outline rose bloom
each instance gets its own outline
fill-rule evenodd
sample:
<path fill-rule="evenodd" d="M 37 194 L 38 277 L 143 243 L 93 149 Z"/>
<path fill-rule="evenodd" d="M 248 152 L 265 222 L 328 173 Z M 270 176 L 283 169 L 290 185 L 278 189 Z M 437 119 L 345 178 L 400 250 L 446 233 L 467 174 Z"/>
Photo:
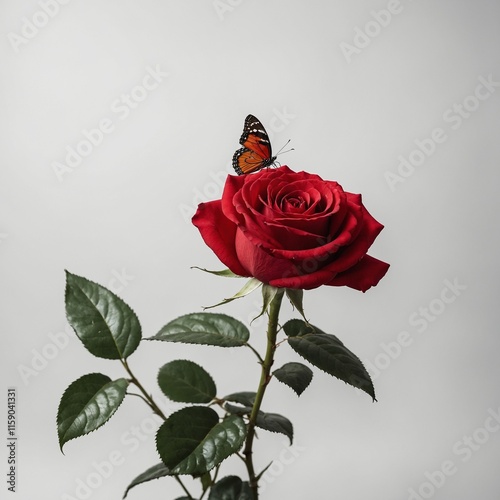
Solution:
<path fill-rule="evenodd" d="M 228 175 L 223 192 L 222 199 L 200 204 L 192 220 L 205 242 L 231 271 L 240 276 L 253 277 L 272 286 L 300 289 L 312 289 L 322 285 L 347 286 L 364 292 L 378 283 L 388 270 L 389 264 L 367 255 L 367 251 L 383 227 L 368 212 L 362 203 L 361 195 L 345 192 L 337 182 L 324 180 L 317 175 L 304 172 L 294 172 L 285 165 L 278 168 L 264 169 L 256 173 L 238 176 Z"/>

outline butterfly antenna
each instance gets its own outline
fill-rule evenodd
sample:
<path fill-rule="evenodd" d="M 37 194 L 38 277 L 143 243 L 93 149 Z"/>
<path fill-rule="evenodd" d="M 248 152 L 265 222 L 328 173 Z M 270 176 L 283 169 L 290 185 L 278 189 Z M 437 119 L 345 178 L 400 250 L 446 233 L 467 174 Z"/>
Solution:
<path fill-rule="evenodd" d="M 281 155 L 279 154 L 284 154 L 286 153 L 294 150 L 294 148 L 292 148 L 286 151 L 283 151 L 284 148 L 289 144 L 290 140 L 290 138 L 285 144 L 276 154 L 276 156 Z"/>

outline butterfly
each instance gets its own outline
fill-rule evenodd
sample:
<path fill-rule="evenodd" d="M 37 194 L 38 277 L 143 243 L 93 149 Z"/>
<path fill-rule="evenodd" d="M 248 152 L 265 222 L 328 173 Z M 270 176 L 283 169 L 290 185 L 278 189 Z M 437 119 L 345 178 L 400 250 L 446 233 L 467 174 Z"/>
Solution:
<path fill-rule="evenodd" d="M 250 114 L 246 118 L 244 124 L 243 132 L 239 141 L 244 147 L 239 149 L 233 154 L 232 165 L 238 175 L 248 174 L 270 166 L 275 164 L 276 156 L 272 156 L 272 150 L 269 137 L 262 123 L 254 116 Z"/>

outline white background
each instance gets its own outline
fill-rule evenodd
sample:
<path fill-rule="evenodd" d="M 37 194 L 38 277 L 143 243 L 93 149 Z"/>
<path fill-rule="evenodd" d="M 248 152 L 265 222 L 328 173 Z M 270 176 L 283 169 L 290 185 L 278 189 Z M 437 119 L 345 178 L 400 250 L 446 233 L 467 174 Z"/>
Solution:
<path fill-rule="evenodd" d="M 369 253 L 392 264 L 388 274 L 377 287 L 364 294 L 350 289 L 325 287 L 305 293 L 305 307 L 311 322 L 339 337 L 366 362 L 374 380 L 378 401 L 316 370 L 312 384 L 299 400 L 287 387 L 272 383 L 263 410 L 282 413 L 294 421 L 296 449 L 289 451 L 284 437 L 261 431 L 255 449 L 258 468 L 276 460 L 266 477 L 262 499 L 385 499 L 498 500 L 499 494 L 500 427 L 490 416 L 500 411 L 498 342 L 498 229 L 500 73 L 500 5 L 493 0 L 310 1 L 120 1 L 72 0 L 44 15 L 40 1 L 0 2 L 2 78 L 0 216 L 2 375 L 4 409 L 7 386 L 18 388 L 18 490 L 14 498 L 25 500 L 119 499 L 133 477 L 157 462 L 151 413 L 138 398 L 127 399 L 108 425 L 59 449 L 55 424 L 58 402 L 65 387 L 85 373 L 102 372 L 116 379 L 124 374 L 120 364 L 91 357 L 67 326 L 64 314 L 64 269 L 111 287 L 137 311 L 146 337 L 154 335 L 167 321 L 233 294 L 242 284 L 189 269 L 194 265 L 215 269 L 222 267 L 189 221 L 198 202 L 218 197 L 246 116 L 252 112 L 266 125 L 276 152 L 289 138 L 294 151 L 279 157 L 281 163 L 337 181 L 348 191 L 361 192 L 367 209 L 386 226 Z M 133 370 L 169 413 L 176 407 L 163 399 L 154 382 L 159 366 L 175 358 L 189 358 L 202 364 L 215 378 L 220 396 L 239 390 L 255 390 L 259 371 L 250 350 L 231 350 L 144 342 L 129 360 Z M 104 118 L 112 128 L 78 165 L 60 172 L 70 148 L 75 148 Z M 134 488 L 127 498 L 175 499 L 183 494 L 174 479 L 165 478 Z M 220 309 L 246 322 L 258 312 L 259 293 Z M 386 172 L 398 175 L 399 156 L 410 158 L 420 164 L 391 186 Z M 150 67 L 166 74 L 153 90 L 134 89 L 142 82 Z M 108 461 L 110 455 L 120 458 L 108 477 L 97 477 L 93 463 Z M 436 129 L 442 129 L 440 144 L 427 145 L 428 155 L 413 152 Z M 7 498 L 7 453 L 3 445 L 1 496 Z M 251 341 L 262 347 L 264 322 L 255 321 Z M 298 358 L 286 345 L 279 349 L 277 364 Z M 233 457 L 224 472 L 245 475 L 240 461 Z M 121 95 L 132 93 L 141 100 L 124 109 Z M 498 83 L 478 89 L 482 100 L 473 97 L 482 78 Z M 402 348 L 395 344 L 402 331 L 409 340 Z M 2 410 L 2 436 L 6 434 L 6 410 Z M 92 489 L 76 488 L 91 477 Z M 283 320 L 293 315 L 287 304 Z M 437 473 L 445 462 L 449 474 Z"/>

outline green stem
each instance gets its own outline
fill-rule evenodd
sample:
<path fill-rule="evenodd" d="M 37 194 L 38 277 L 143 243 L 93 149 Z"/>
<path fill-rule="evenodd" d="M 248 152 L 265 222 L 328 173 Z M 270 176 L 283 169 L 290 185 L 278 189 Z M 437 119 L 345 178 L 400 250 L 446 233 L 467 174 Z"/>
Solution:
<path fill-rule="evenodd" d="M 256 422 L 267 386 L 271 378 L 270 372 L 274 361 L 274 355 L 276 347 L 276 340 L 278 329 L 278 323 L 279 313 L 283 296 L 284 290 L 280 289 L 271 302 L 269 308 L 268 316 L 267 341 L 266 353 L 261 366 L 261 376 L 253 407 L 250 416 L 247 428 L 247 436 L 243 453 L 249 478 L 249 482 L 253 495 L 253 500 L 258 500 L 258 477 L 256 476 L 253 463 L 252 450 L 255 433 Z"/>
<path fill-rule="evenodd" d="M 264 361 L 260 355 L 256 350 L 256 349 L 252 347 L 249 343 L 246 343 L 245 346 L 249 348 L 255 355 L 258 359 L 260 364 L 261 362 L 261 365 Z"/>
<path fill-rule="evenodd" d="M 199 500 L 203 500 L 204 497 L 209 491 L 216 482 L 217 478 L 221 465 L 220 463 L 216 466 L 215 471 L 213 477 L 211 478 L 211 482 L 209 486 L 203 491 L 199 499 Z"/>
<path fill-rule="evenodd" d="M 189 499 L 193 499 L 193 498 L 185 486 L 182 481 L 178 476 L 174 476 L 174 477 L 179 484 L 182 488 L 188 497 Z"/>
<path fill-rule="evenodd" d="M 137 396 L 144 400 L 157 415 L 164 420 L 166 420 L 166 417 L 150 395 L 146 391 L 142 385 L 138 380 L 131 370 L 126 360 L 125 359 L 121 359 L 122 364 L 127 372 L 131 378 L 131 382 L 135 384 L 138 389 L 139 389 L 143 396 L 136 394 L 130 394 L 136 396 Z M 174 476 L 175 479 L 179 484 L 189 499 L 193 499 L 192 495 L 191 495 L 186 487 L 178 476 Z"/>
<path fill-rule="evenodd" d="M 166 420 L 166 417 L 150 395 L 146 391 L 142 385 L 135 376 L 132 372 L 126 360 L 124 359 L 120 359 L 125 369 L 130 376 L 132 381 L 140 391 L 143 395 L 145 400 L 154 412 L 164 420 Z"/>

